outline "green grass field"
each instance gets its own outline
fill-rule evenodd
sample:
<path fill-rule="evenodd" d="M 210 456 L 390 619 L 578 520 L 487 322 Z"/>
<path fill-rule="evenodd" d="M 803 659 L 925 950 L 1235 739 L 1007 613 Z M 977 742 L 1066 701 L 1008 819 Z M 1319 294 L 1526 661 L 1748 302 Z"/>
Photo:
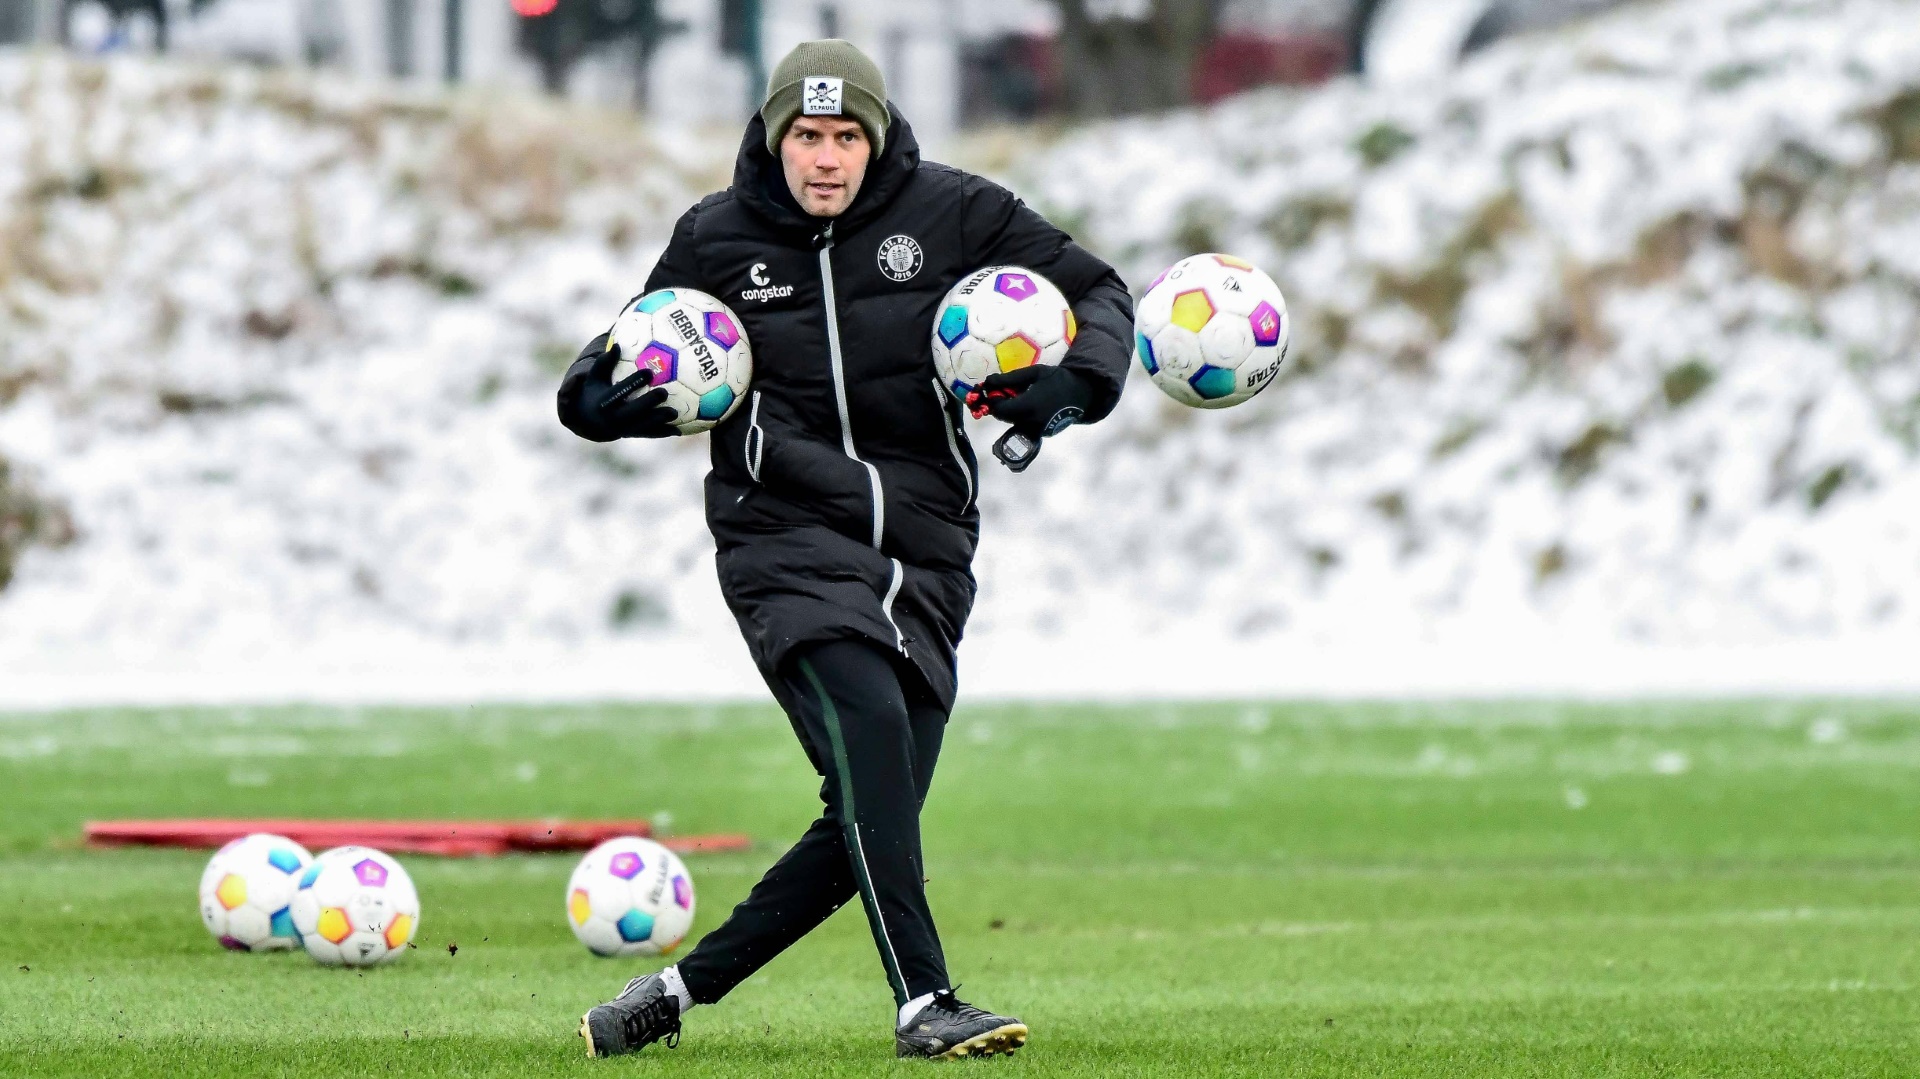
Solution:
<path fill-rule="evenodd" d="M 868 1075 L 940 1067 L 1078 1076 L 1253 1075 L 1531 1076 L 1914 1075 L 1920 1061 L 1920 705 L 1735 702 L 1604 706 L 1531 704 L 967 707 L 955 718 L 926 820 L 933 903 L 963 995 L 1027 1019 L 1035 1040 L 1014 1060 L 945 1066 L 892 1060 L 889 997 L 856 903 L 720 1004 L 692 1013 L 680 1048 L 590 1062 L 574 1032 L 580 1013 L 644 966 L 594 958 L 572 940 L 562 916 L 569 857 L 407 858 L 424 902 L 419 948 L 395 966 L 362 973 L 318 968 L 302 955 L 224 954 L 198 925 L 194 891 L 203 853 L 84 850 L 76 841 L 83 819 L 160 815 L 671 816 L 676 831 L 745 830 L 760 843 L 751 854 L 693 858 L 702 930 L 713 927 L 814 812 L 816 784 L 783 719 L 770 709 L 674 707 L 111 711 L 0 717 L 0 1075 Z"/>

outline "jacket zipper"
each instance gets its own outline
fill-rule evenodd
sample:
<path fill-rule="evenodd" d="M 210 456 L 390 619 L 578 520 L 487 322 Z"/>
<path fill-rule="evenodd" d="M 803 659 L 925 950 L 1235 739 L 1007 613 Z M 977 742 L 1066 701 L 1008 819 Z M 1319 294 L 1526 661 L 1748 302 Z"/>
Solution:
<path fill-rule="evenodd" d="M 832 229 L 830 224 L 822 234 L 818 259 L 821 277 L 831 371 L 845 456 L 866 468 L 869 479 L 873 507 L 872 546 L 878 551 L 882 546 L 885 516 L 884 493 L 880 475 L 876 467 L 858 456 L 852 433 L 842 350 L 837 317 L 837 303 L 830 257 L 833 248 Z M 898 650 L 907 656 L 905 638 L 893 614 L 892 607 L 903 582 L 903 567 L 898 559 L 891 559 L 892 575 L 882 607 L 883 614 L 894 633 Z"/>
<path fill-rule="evenodd" d="M 892 568 L 889 586 L 882 603 L 882 608 L 896 639 L 896 647 L 902 655 L 910 658 L 905 638 L 893 614 L 893 606 L 904 582 L 904 568 L 898 558 L 890 559 Z"/>
<path fill-rule="evenodd" d="M 968 467 L 960 450 L 954 422 L 948 407 L 951 397 L 937 379 L 930 380 L 939 402 L 943 426 L 950 451 L 966 482 L 967 496 L 962 508 L 963 513 L 971 506 L 975 492 L 975 480 L 972 472 Z"/>
<path fill-rule="evenodd" d="M 755 483 L 761 482 L 761 468 L 764 451 L 764 433 L 758 423 L 758 415 L 761 399 L 760 391 L 753 391 L 751 395 L 751 403 L 748 428 L 743 449 L 749 474 Z"/>

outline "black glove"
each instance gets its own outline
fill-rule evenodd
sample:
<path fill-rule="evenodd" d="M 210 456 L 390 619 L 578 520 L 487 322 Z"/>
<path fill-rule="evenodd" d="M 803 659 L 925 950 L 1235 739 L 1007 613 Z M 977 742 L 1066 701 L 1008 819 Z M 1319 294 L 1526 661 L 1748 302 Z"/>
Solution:
<path fill-rule="evenodd" d="M 1038 456 L 1040 439 L 1054 435 L 1079 421 L 1093 401 L 1093 390 L 1084 377 L 1060 366 L 1036 364 L 1016 371 L 991 375 L 968 395 L 967 404 L 975 418 L 989 414 L 1010 424 L 1013 428 L 994 445 L 994 454 L 1013 471 L 1022 472 Z"/>
<path fill-rule="evenodd" d="M 1058 366 L 1037 364 L 1011 372 L 991 375 L 967 399 L 976 418 L 989 413 L 1031 438 L 1051 436 L 1081 420 L 1093 399 L 1093 391 L 1084 378 L 1072 370 Z"/>
<path fill-rule="evenodd" d="M 659 438 L 676 436 L 675 410 L 664 405 L 667 394 L 665 387 L 644 391 L 651 382 L 654 372 L 643 367 L 617 384 L 611 382 L 611 371 L 621 356 L 618 344 L 608 347 L 604 335 L 589 345 L 587 351 L 570 367 L 563 380 L 556 400 L 561 423 L 578 436 L 597 442 L 610 442 L 625 437 Z"/>

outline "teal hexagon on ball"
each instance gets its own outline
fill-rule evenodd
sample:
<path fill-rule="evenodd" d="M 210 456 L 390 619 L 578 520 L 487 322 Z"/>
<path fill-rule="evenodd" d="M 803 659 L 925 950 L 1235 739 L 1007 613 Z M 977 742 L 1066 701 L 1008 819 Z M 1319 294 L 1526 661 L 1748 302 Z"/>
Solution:
<path fill-rule="evenodd" d="M 734 403 L 736 395 L 732 388 L 723 384 L 702 394 L 699 400 L 698 417 L 702 420 L 712 421 L 720 419 Z"/>
<path fill-rule="evenodd" d="M 1236 387 L 1236 376 L 1232 370 L 1205 364 L 1189 381 L 1195 392 L 1204 400 L 1217 400 L 1232 395 Z"/>

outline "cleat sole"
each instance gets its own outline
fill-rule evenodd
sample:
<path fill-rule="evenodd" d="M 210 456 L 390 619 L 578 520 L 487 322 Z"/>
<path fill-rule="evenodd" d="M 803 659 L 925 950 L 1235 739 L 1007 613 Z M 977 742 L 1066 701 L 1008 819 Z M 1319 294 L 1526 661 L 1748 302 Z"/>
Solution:
<path fill-rule="evenodd" d="M 585 1042 L 587 1055 L 591 1058 L 596 1058 L 597 1054 L 588 1021 L 588 1015 L 583 1015 L 578 1032 Z"/>
<path fill-rule="evenodd" d="M 988 1057 L 998 1054 L 1011 1055 L 1018 1049 L 1024 1046 L 1029 1036 L 1029 1028 L 1023 1023 L 1013 1023 L 983 1033 L 951 1047 L 944 1052 L 936 1055 L 933 1059 L 962 1059 L 975 1056 Z"/>

